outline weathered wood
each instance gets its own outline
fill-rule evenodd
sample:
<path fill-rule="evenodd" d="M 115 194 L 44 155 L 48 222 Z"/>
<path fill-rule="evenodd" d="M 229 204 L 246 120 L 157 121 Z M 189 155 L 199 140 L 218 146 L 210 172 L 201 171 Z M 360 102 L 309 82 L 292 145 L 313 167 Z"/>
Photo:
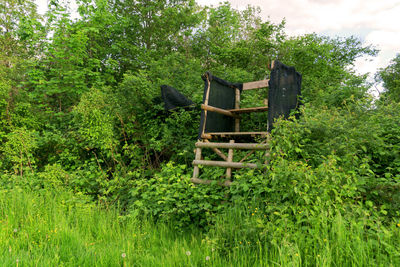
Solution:
<path fill-rule="evenodd" d="M 268 78 L 267 80 L 256 81 L 252 82 L 243 83 L 243 90 L 248 90 L 264 88 L 268 87 L 269 83 L 269 82 Z"/>
<path fill-rule="evenodd" d="M 204 105 L 208 105 L 209 96 L 210 92 L 210 81 L 208 75 L 207 76 L 207 84 L 208 88 L 207 86 L 206 96 L 205 98 Z M 205 130 L 206 123 L 207 117 L 207 110 L 204 110 L 204 116 L 203 125 L 201 133 L 204 134 Z"/>
<path fill-rule="evenodd" d="M 271 70 L 274 68 L 275 62 L 274 60 L 272 61 L 271 62 L 268 66 L 268 69 Z"/>
<path fill-rule="evenodd" d="M 268 132 L 212 132 L 214 133 L 209 132 L 211 133 L 206 133 L 202 134 L 202 138 L 208 139 L 212 139 L 213 136 L 223 136 L 221 137 L 230 136 L 242 136 L 246 135 L 255 136 L 259 135 L 260 136 L 267 136 L 268 134 Z"/>
<path fill-rule="evenodd" d="M 203 104 L 201 104 L 201 109 L 208 111 L 215 112 L 223 115 L 232 117 L 236 118 L 239 116 L 227 110 L 211 106 Z"/>
<path fill-rule="evenodd" d="M 233 149 L 240 149 L 259 150 L 264 150 L 268 148 L 268 144 L 252 143 L 220 143 L 202 142 L 196 142 L 195 146 L 199 148 L 214 148 Z"/>
<path fill-rule="evenodd" d="M 234 114 L 246 113 L 255 112 L 263 112 L 268 110 L 268 106 L 264 106 L 260 107 L 252 107 L 248 108 L 234 109 L 226 110 Z"/>
<path fill-rule="evenodd" d="M 197 165 L 212 166 L 228 168 L 257 168 L 257 164 L 251 163 L 230 162 L 220 161 L 202 160 L 194 160 L 193 163 L 193 165 Z"/>
<path fill-rule="evenodd" d="M 216 147 L 211 147 L 212 150 L 219 156 L 226 161 L 227 161 L 228 157 L 221 151 Z M 204 142 L 209 143 L 211 143 L 207 140 L 208 139 L 204 140 Z M 202 142 L 197 142 L 200 143 L 204 143 Z M 201 147 L 200 145 L 199 147 Z"/>
<path fill-rule="evenodd" d="M 195 156 L 195 160 L 201 160 L 201 150 L 202 152 L 201 148 L 197 147 L 199 148 L 196 148 Z M 199 174 L 199 168 L 196 164 L 194 167 L 193 174 L 193 178 L 198 178 Z"/>
<path fill-rule="evenodd" d="M 209 134 L 205 134 L 204 132 L 201 136 L 202 139 L 207 139 L 205 140 L 212 139 L 212 136 Z"/>
<path fill-rule="evenodd" d="M 254 150 L 253 150 L 249 152 L 245 155 L 246 156 L 242 158 L 239 162 L 242 163 L 243 162 L 256 151 Z"/>
<path fill-rule="evenodd" d="M 233 150 L 231 147 L 228 151 L 228 157 L 227 162 L 230 163 L 233 161 Z M 227 179 L 231 179 L 232 175 L 232 168 L 227 168 L 226 171 L 226 177 Z M 235 142 L 235 140 L 230 140 L 230 143 L 228 144 L 233 145 Z"/>
<path fill-rule="evenodd" d="M 235 94 L 235 109 L 240 109 L 240 90 L 237 88 L 236 87 Z M 235 122 L 235 132 L 239 132 L 240 130 L 240 118 L 238 117 L 236 117 Z"/>
<path fill-rule="evenodd" d="M 201 184 L 208 185 L 215 181 L 213 180 L 201 179 L 195 178 L 191 178 L 191 182 L 197 184 Z M 219 185 L 228 187 L 231 186 L 232 182 L 231 180 L 227 180 L 223 182 L 221 181 L 216 182 L 219 184 Z"/>

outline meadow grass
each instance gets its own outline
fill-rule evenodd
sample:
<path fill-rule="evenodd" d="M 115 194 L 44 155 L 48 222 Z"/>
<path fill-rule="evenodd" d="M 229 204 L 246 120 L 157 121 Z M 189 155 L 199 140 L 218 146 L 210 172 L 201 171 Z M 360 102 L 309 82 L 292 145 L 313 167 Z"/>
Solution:
<path fill-rule="evenodd" d="M 20 189 L 0 190 L 0 266 L 398 266 L 400 266 L 400 228 L 395 224 L 369 234 L 362 220 L 351 224 L 338 215 L 330 225 L 323 216 L 316 217 L 315 226 L 297 229 L 292 225 L 285 225 L 283 220 L 279 226 L 261 222 L 259 217 L 253 216 L 254 212 L 241 208 L 233 208 L 222 216 L 216 217 L 213 225 L 209 227 L 208 232 L 203 229 L 177 229 L 172 225 L 120 215 L 118 208 L 94 204 L 82 195 L 77 195 L 70 192 L 45 190 L 37 192 Z"/>

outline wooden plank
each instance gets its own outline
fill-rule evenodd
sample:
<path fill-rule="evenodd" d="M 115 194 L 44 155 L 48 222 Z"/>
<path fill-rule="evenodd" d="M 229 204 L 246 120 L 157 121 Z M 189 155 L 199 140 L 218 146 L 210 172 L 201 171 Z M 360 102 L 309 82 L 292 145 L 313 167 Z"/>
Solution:
<path fill-rule="evenodd" d="M 201 148 L 198 147 L 197 149 L 196 147 L 195 160 L 201 160 L 201 150 L 202 152 Z M 199 168 L 196 164 L 194 167 L 193 174 L 193 178 L 198 178 L 199 174 Z"/>
<path fill-rule="evenodd" d="M 200 142 L 196 142 L 195 146 L 198 148 L 214 148 L 233 149 L 239 149 L 258 150 L 264 150 L 268 148 L 268 144 L 252 143 L 222 143 Z"/>
<path fill-rule="evenodd" d="M 208 111 L 215 112 L 223 115 L 232 117 L 236 118 L 239 116 L 227 110 L 211 106 L 203 104 L 201 104 L 201 109 Z"/>
<path fill-rule="evenodd" d="M 197 184 L 202 184 L 207 185 L 211 184 L 214 180 L 201 179 L 195 178 L 191 178 L 191 182 Z M 219 181 L 218 182 L 219 185 L 228 187 L 231 186 L 232 182 L 233 181 L 227 180 L 223 182 Z"/>
<path fill-rule="evenodd" d="M 228 151 L 228 159 L 226 160 L 229 164 L 230 163 L 233 161 L 233 150 L 231 147 Z M 226 177 L 227 179 L 231 179 L 232 175 L 232 168 L 227 168 L 226 171 Z M 233 145 L 235 142 L 235 140 L 230 140 L 230 143 L 228 144 Z"/>
<path fill-rule="evenodd" d="M 219 156 L 226 161 L 227 161 L 228 157 L 221 151 L 216 147 L 211 147 L 212 150 Z M 207 139 L 203 141 L 206 143 L 210 143 Z M 204 144 L 203 142 L 197 142 L 196 145 L 197 143 Z M 195 146 L 198 147 L 202 147 L 201 145 L 199 146 Z"/>
<path fill-rule="evenodd" d="M 261 107 L 255 107 L 245 108 L 237 109 L 233 109 L 227 110 L 230 112 L 234 114 L 246 113 L 255 112 L 263 112 L 268 110 L 268 106 L 263 106 Z"/>
<path fill-rule="evenodd" d="M 265 80 L 251 82 L 243 83 L 243 90 L 248 90 L 264 88 L 268 87 L 269 83 L 269 79 Z"/>
<path fill-rule="evenodd" d="M 221 161 L 202 160 L 194 160 L 193 163 L 193 165 L 197 165 L 212 166 L 228 168 L 258 168 L 257 165 L 258 164 L 250 163 L 231 162 Z"/>
<path fill-rule="evenodd" d="M 213 136 L 243 136 L 247 135 L 254 136 L 258 135 L 263 136 L 267 136 L 268 134 L 268 132 L 214 132 L 212 133 L 206 133 L 202 134 L 202 138 L 208 139 L 212 139 Z"/>

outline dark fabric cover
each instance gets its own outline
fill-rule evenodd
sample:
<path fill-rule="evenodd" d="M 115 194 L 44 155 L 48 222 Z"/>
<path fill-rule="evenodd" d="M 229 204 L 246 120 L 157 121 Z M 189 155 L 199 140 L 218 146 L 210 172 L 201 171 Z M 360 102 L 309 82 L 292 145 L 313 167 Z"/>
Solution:
<path fill-rule="evenodd" d="M 205 83 L 204 89 L 203 100 L 203 104 L 205 102 L 208 86 L 208 79 L 210 82 L 210 89 L 208 101 L 208 105 L 219 108 L 226 109 L 235 109 L 235 92 L 237 87 L 241 92 L 243 85 L 238 83 L 232 83 L 221 79 L 215 76 L 208 72 L 206 72 L 202 77 Z M 201 113 L 201 118 L 199 132 L 199 138 L 200 140 L 203 129 L 205 122 L 205 133 L 210 132 L 234 132 L 234 119 L 230 117 L 214 112 L 207 112 L 207 116 L 205 121 L 205 113 L 203 109 Z"/>
<path fill-rule="evenodd" d="M 289 67 L 278 61 L 275 61 L 274 66 L 271 72 L 271 75 L 269 83 L 268 100 L 268 131 L 270 132 L 272 129 L 274 120 L 282 116 L 286 118 L 289 116 L 290 112 L 298 107 L 299 103 L 299 98 L 301 94 L 301 86 L 302 76 L 296 71 L 294 67 Z"/>
<path fill-rule="evenodd" d="M 166 85 L 162 85 L 161 88 L 161 93 L 162 99 L 164 103 L 165 110 L 171 110 L 175 109 L 179 107 L 187 107 L 195 104 L 191 101 L 191 100 L 187 98 L 177 90 L 174 88 L 170 86 Z"/>

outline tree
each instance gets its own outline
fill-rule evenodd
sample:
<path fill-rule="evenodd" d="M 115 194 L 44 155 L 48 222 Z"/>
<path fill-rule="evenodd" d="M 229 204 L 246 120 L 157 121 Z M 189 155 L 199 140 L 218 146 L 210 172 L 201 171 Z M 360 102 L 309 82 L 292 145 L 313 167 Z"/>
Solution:
<path fill-rule="evenodd" d="M 391 100 L 396 102 L 400 102 L 400 54 L 397 54 L 397 55 L 386 68 L 380 69 L 377 76 L 378 80 L 383 82 L 383 86 L 385 90 L 381 96 L 382 99 L 386 99 Z"/>
<path fill-rule="evenodd" d="M 278 59 L 288 65 L 295 66 L 297 71 L 303 75 L 302 90 L 303 98 L 304 102 L 311 102 L 318 105 L 341 106 L 346 101 L 350 99 L 361 99 L 366 97 L 369 86 L 366 82 L 366 75 L 357 75 L 354 70 L 354 63 L 357 58 L 367 55 L 375 56 L 377 51 L 370 46 L 364 46 L 359 39 L 353 37 L 345 38 L 333 38 L 312 34 L 308 34 L 303 36 L 290 38 L 284 41 L 279 50 Z"/>

